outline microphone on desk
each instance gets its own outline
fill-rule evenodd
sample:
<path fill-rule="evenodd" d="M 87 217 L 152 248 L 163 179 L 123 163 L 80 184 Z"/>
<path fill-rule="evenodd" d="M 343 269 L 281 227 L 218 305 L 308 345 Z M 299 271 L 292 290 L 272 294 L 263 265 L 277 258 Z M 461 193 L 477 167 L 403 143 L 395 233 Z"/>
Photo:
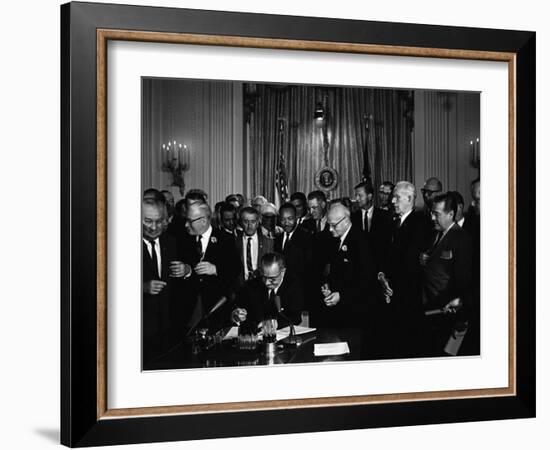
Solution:
<path fill-rule="evenodd" d="M 284 314 L 283 309 L 281 305 L 281 299 L 279 295 L 274 296 L 274 301 L 278 314 L 284 319 L 288 322 L 290 331 L 288 339 L 288 344 L 292 345 L 296 345 L 295 336 L 295 328 L 293 322 Z"/>
<path fill-rule="evenodd" d="M 228 299 L 226 296 L 222 296 L 212 307 L 209 311 L 200 318 L 189 330 L 187 334 L 189 336 L 198 326 L 200 324 L 205 321 L 216 311 L 228 301 Z"/>

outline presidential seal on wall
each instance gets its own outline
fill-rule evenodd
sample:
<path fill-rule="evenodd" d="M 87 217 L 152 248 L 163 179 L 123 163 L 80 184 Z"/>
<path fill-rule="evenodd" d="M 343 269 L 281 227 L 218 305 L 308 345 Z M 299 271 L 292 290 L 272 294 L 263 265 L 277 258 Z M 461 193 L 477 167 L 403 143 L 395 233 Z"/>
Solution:
<path fill-rule="evenodd" d="M 328 167 L 322 167 L 316 174 L 315 179 L 315 183 L 318 188 L 325 191 L 332 191 L 337 187 L 338 183 L 338 174 L 335 169 Z"/>

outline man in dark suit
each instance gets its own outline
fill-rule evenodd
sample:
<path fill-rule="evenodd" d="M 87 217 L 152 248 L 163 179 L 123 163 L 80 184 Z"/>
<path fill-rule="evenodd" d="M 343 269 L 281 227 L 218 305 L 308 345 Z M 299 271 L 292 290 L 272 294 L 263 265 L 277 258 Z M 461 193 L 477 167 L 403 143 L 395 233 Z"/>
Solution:
<path fill-rule="evenodd" d="M 186 313 L 190 313 L 187 322 L 187 328 L 193 328 L 223 297 L 232 299 L 232 290 L 240 271 L 240 266 L 234 238 L 226 232 L 215 229 L 211 226 L 211 210 L 208 204 L 201 202 L 197 202 L 188 206 L 186 214 L 187 220 L 186 224 L 187 234 L 181 242 L 181 253 L 185 261 L 191 265 L 192 273 L 186 280 L 186 290 L 192 294 L 194 300 Z M 210 318 L 209 327 L 214 329 L 225 321 L 223 315 L 228 314 L 229 300 L 224 307 L 218 309 L 216 314 Z"/>
<path fill-rule="evenodd" d="M 295 206 L 296 210 L 297 226 L 302 228 L 302 223 L 309 218 L 308 215 L 307 202 L 307 198 L 303 192 L 293 192 L 290 197 L 290 202 Z"/>
<path fill-rule="evenodd" d="M 433 198 L 437 195 L 441 193 L 443 189 L 441 181 L 435 177 L 429 177 L 425 182 L 421 190 L 422 195 L 424 204 L 423 210 L 426 226 L 429 231 L 429 233 L 433 233 L 433 226 L 431 218 L 431 211 Z"/>
<path fill-rule="evenodd" d="M 328 230 L 326 214 L 327 208 L 327 202 L 326 195 L 321 191 L 313 191 L 308 194 L 307 198 L 309 214 L 309 218 L 308 218 L 302 222 L 302 226 L 307 230 L 308 230 L 312 233 L 320 233 L 323 231 Z"/>
<path fill-rule="evenodd" d="M 374 288 L 375 284 L 374 259 L 366 236 L 360 229 L 353 226 L 349 209 L 341 204 L 334 204 L 330 209 L 328 215 L 328 223 L 332 234 L 335 239 L 329 259 L 329 268 L 327 275 L 326 282 L 321 286 L 322 298 L 321 324 L 325 326 L 338 327 L 356 327 L 367 328 L 367 325 L 372 318 L 372 308 L 376 301 Z"/>
<path fill-rule="evenodd" d="M 301 314 L 303 302 L 303 291 L 301 282 L 286 270 L 284 257 L 277 253 L 268 253 L 263 256 L 260 263 L 261 276 L 247 281 L 240 293 L 237 300 L 237 307 L 232 311 L 231 316 L 233 322 L 238 324 L 245 322 L 254 332 L 257 328 L 258 323 L 265 319 L 277 318 L 279 328 L 289 325 L 289 321 L 296 325 L 301 322 Z"/>
<path fill-rule="evenodd" d="M 279 210 L 280 224 L 284 232 L 275 238 L 275 251 L 281 254 L 285 257 L 286 266 L 288 271 L 306 283 L 310 276 L 311 267 L 313 260 L 313 239 L 310 233 L 297 226 L 297 218 L 296 209 L 292 203 L 284 203 Z"/>
<path fill-rule="evenodd" d="M 416 198 L 416 188 L 411 182 L 402 181 L 397 183 L 394 189 L 392 201 L 395 213 L 391 243 L 378 275 L 385 301 L 385 307 L 380 323 L 385 334 L 386 352 L 388 357 L 408 357 L 415 356 L 419 349 L 420 330 L 422 325 L 423 315 L 421 296 L 421 273 L 419 259 L 419 255 L 425 248 L 427 230 L 423 212 L 414 210 Z"/>
<path fill-rule="evenodd" d="M 237 236 L 236 235 L 237 229 L 237 210 L 233 204 L 227 202 L 222 204 L 219 211 L 220 219 L 220 229 L 233 237 Z"/>
<path fill-rule="evenodd" d="M 360 229 L 368 236 L 370 243 L 375 255 L 376 267 L 378 270 L 382 260 L 386 253 L 391 240 L 392 222 L 392 215 L 387 211 L 381 209 L 374 206 L 374 191 L 372 185 L 366 182 L 362 182 L 355 186 L 355 196 L 360 209 L 352 214 L 352 222 L 356 228 Z"/>
<path fill-rule="evenodd" d="M 280 224 L 284 232 L 275 238 L 275 251 L 283 255 L 285 259 L 287 270 L 290 274 L 296 277 L 301 281 L 305 291 L 305 309 L 308 310 L 311 316 L 316 316 L 314 311 L 318 310 L 319 304 L 319 283 L 315 283 L 313 276 L 313 235 L 298 225 L 298 221 L 296 209 L 292 203 L 284 203 L 279 210 Z"/>
<path fill-rule="evenodd" d="M 392 197 L 392 193 L 395 186 L 391 181 L 384 181 L 380 186 L 378 192 L 378 207 L 383 210 L 390 212 L 390 215 L 393 211 L 392 202 L 391 203 Z"/>
<path fill-rule="evenodd" d="M 433 199 L 431 216 L 437 233 L 429 250 L 421 255 L 420 262 L 423 268 L 423 276 L 422 297 L 424 309 L 428 311 L 441 311 L 441 314 L 433 314 L 427 317 L 424 333 L 424 347 L 428 356 L 436 356 L 443 355 L 445 346 L 458 321 L 463 321 L 465 317 L 457 316 L 455 312 L 461 312 L 464 306 L 470 304 L 472 276 L 471 272 L 472 256 L 471 237 L 455 221 L 457 206 L 456 198 L 451 191 L 437 196 Z"/>
<path fill-rule="evenodd" d="M 274 240 L 270 239 L 259 232 L 260 220 L 260 214 L 254 207 L 244 207 L 240 212 L 240 224 L 243 231 L 238 233 L 235 239 L 236 243 L 237 252 L 240 258 L 240 273 L 237 282 L 237 287 L 241 287 L 248 280 L 259 276 L 260 260 L 264 255 L 273 251 Z"/>
<path fill-rule="evenodd" d="M 153 359 L 169 349 L 174 342 L 174 327 L 178 324 L 172 323 L 173 311 L 178 307 L 177 302 L 183 301 L 179 294 L 177 282 L 190 273 L 191 268 L 183 263 L 177 254 L 175 239 L 164 232 L 167 226 L 167 220 L 166 207 L 164 203 L 152 199 L 143 201 L 142 206 L 142 281 L 143 285 L 142 314 L 142 326 L 143 334 L 142 359 L 144 368 Z"/>
<path fill-rule="evenodd" d="M 324 192 L 317 190 L 309 193 L 307 197 L 309 213 L 309 217 L 302 222 L 301 227 L 312 234 L 313 240 L 313 262 L 311 270 L 312 284 L 317 287 L 324 283 L 327 273 L 329 258 L 335 244 L 335 240 L 327 223 L 327 200 Z M 311 309 L 311 321 L 312 325 L 319 325 L 316 323 L 319 316 L 317 309 L 322 306 L 317 297 L 308 302 Z"/>
<path fill-rule="evenodd" d="M 460 350 L 460 355 L 478 355 L 480 352 L 480 227 L 479 202 L 479 180 L 473 180 L 471 187 L 474 200 L 468 211 L 464 214 L 465 207 L 463 197 L 457 192 L 453 193 L 457 201 L 457 212 L 456 221 L 459 226 L 468 233 L 472 242 L 472 268 L 471 299 L 470 303 L 464 306 L 463 314 L 467 317 L 468 329 Z"/>

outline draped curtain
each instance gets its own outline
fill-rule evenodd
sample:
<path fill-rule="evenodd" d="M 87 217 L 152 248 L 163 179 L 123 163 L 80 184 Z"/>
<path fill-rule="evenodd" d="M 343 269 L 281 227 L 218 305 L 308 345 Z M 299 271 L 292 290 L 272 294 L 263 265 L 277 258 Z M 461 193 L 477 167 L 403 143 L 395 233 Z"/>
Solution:
<path fill-rule="evenodd" d="M 337 188 L 329 193 L 330 198 L 352 196 L 354 185 L 361 181 L 363 172 L 363 152 L 367 144 L 372 178 L 375 188 L 386 180 L 395 181 L 412 179 L 412 92 L 401 90 L 355 88 L 250 84 L 245 86 L 245 108 L 248 112 L 251 185 L 253 195 L 261 194 L 273 201 L 278 152 L 282 151 L 285 158 L 289 192 L 301 191 L 307 193 L 316 189 L 315 176 L 318 170 L 325 166 L 325 153 L 323 145 L 323 129 L 314 124 L 314 113 L 317 102 L 321 102 L 325 108 L 327 120 L 328 154 L 328 166 L 338 171 L 339 179 Z M 369 133 L 366 129 L 366 121 L 369 121 Z"/>

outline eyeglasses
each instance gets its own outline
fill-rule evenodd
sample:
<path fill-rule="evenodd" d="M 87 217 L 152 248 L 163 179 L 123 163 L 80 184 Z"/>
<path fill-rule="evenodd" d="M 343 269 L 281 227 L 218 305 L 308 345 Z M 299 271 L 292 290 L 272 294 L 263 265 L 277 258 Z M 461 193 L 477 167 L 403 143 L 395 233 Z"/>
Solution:
<path fill-rule="evenodd" d="M 262 278 L 267 281 L 277 281 L 280 276 L 282 275 L 283 271 L 282 271 L 278 273 L 280 274 L 274 275 L 276 276 L 271 276 L 269 277 L 263 274 L 262 273 Z"/>
<path fill-rule="evenodd" d="M 186 222 L 186 223 L 191 224 L 201 219 L 205 218 L 205 216 L 200 216 L 200 217 L 193 219 L 188 219 L 187 217 Z"/>
<path fill-rule="evenodd" d="M 428 193 L 432 194 L 437 193 L 442 191 L 440 190 L 433 190 L 422 188 L 421 187 L 421 192 L 424 193 Z"/>
<path fill-rule="evenodd" d="M 345 216 L 340 219 L 340 220 L 333 224 L 328 223 L 329 227 L 332 228 L 336 228 L 337 225 L 343 221 L 346 217 L 347 216 Z"/>

